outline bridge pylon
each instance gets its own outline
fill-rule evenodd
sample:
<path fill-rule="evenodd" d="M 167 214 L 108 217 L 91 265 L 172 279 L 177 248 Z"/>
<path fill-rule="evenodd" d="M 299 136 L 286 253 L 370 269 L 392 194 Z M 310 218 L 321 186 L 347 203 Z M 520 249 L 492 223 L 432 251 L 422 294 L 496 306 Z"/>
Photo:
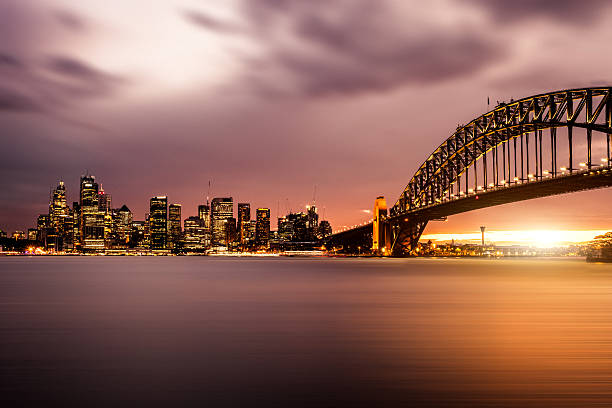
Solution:
<path fill-rule="evenodd" d="M 387 205 L 384 196 L 378 196 L 375 201 L 373 213 L 372 232 L 372 253 L 376 255 L 385 256 L 391 255 L 390 225 L 387 219 Z"/>

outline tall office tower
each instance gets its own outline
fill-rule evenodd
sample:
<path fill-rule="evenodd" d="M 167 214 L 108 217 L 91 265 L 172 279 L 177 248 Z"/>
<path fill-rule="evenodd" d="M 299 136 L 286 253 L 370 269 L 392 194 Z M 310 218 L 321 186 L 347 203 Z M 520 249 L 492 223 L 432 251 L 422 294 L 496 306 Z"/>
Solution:
<path fill-rule="evenodd" d="M 205 230 L 201 221 L 198 216 L 192 216 L 185 219 L 184 222 L 183 247 L 185 251 L 190 252 L 202 252 L 207 248 L 206 243 L 204 238 L 205 234 Z"/>
<path fill-rule="evenodd" d="M 72 212 L 73 216 L 73 238 L 72 236 L 73 242 L 73 250 L 76 252 L 81 252 L 81 226 L 80 228 L 81 216 L 80 206 L 79 202 L 73 202 Z"/>
<path fill-rule="evenodd" d="M 49 213 L 52 226 L 59 230 L 61 230 L 63 222 L 62 218 L 68 215 L 69 209 L 67 205 L 66 196 L 66 189 L 63 181 L 60 181 L 58 185 L 53 192 L 51 198 L 49 208 Z"/>
<path fill-rule="evenodd" d="M 212 246 L 223 246 L 227 247 L 228 243 L 226 239 L 226 226 L 228 219 L 233 217 L 233 201 L 232 197 L 225 197 L 221 198 L 213 198 L 211 205 L 211 218 L 212 240 Z"/>
<path fill-rule="evenodd" d="M 99 210 L 106 213 L 106 212 L 110 212 L 112 208 L 112 197 L 110 194 L 106 193 L 102 187 L 100 187 L 98 194 L 98 204 Z"/>
<path fill-rule="evenodd" d="M 250 226 L 250 203 L 238 203 L 237 226 L 237 230 L 238 240 L 243 250 L 248 246 L 248 229 Z"/>
<path fill-rule="evenodd" d="M 332 229 L 330 224 L 327 220 L 322 220 L 319 225 L 318 232 L 318 236 L 320 239 L 324 239 L 332 233 Z"/>
<path fill-rule="evenodd" d="M 150 214 L 149 218 L 150 240 L 150 248 L 153 250 L 163 250 L 167 249 L 167 243 L 168 201 L 166 196 L 158 196 L 150 199 Z"/>
<path fill-rule="evenodd" d="M 198 206 L 198 216 L 201 222 L 202 227 L 209 229 L 210 229 L 211 221 L 211 216 L 210 207 L 208 204 L 204 205 L 204 204 Z"/>
<path fill-rule="evenodd" d="M 48 231 L 46 239 L 48 249 L 59 251 L 63 249 L 63 244 L 65 232 L 65 218 L 68 217 L 69 211 L 66 201 L 66 189 L 63 181 L 60 181 L 57 187 L 53 191 L 50 198 L 49 207 L 49 219 L 50 223 L 49 228 L 53 228 L 53 231 Z"/>
<path fill-rule="evenodd" d="M 176 249 L 180 242 L 182 230 L 181 227 L 181 204 L 170 204 L 168 212 L 168 231 L 169 245 L 170 249 Z"/>
<path fill-rule="evenodd" d="M 133 217 L 131 212 L 129 208 L 124 204 L 120 209 L 114 211 L 114 223 L 116 235 L 116 245 L 123 248 L 127 247 L 131 239 L 132 232 L 133 226 Z"/>
<path fill-rule="evenodd" d="M 37 231 L 38 229 L 37 241 L 42 244 L 45 248 L 49 249 L 53 249 L 54 241 L 54 229 L 51 224 L 50 216 L 47 214 L 40 214 L 37 220 Z"/>
<path fill-rule="evenodd" d="M 68 207 L 68 214 L 62 217 L 62 240 L 61 238 L 62 249 L 65 251 L 71 251 L 71 252 L 75 250 L 74 240 L 74 236 L 75 220 L 73 211 Z"/>
<path fill-rule="evenodd" d="M 81 176 L 80 183 L 80 227 L 81 249 L 84 252 L 88 252 L 103 251 L 105 247 L 104 240 L 104 232 L 105 228 L 104 219 L 104 213 L 99 211 L 98 190 L 98 185 L 95 181 L 95 177 L 90 175 Z"/>
<path fill-rule="evenodd" d="M 277 230 L 278 232 L 278 238 L 281 244 L 283 243 L 292 241 L 293 235 L 293 222 L 286 216 L 284 217 L 278 218 Z"/>
<path fill-rule="evenodd" d="M 112 243 L 111 239 L 114 232 L 113 223 L 112 200 L 111 195 L 106 193 L 101 185 L 98 194 L 98 209 L 101 214 L 103 214 L 104 220 L 104 231 L 105 247 L 110 248 Z"/>
<path fill-rule="evenodd" d="M 145 213 L 144 230 L 144 239 L 142 245 L 143 248 L 150 248 L 151 241 L 150 230 L 150 213 Z"/>
<path fill-rule="evenodd" d="M 201 244 L 206 248 L 210 247 L 211 243 L 211 233 L 212 235 L 211 226 L 211 209 L 208 204 L 198 205 L 198 217 L 200 221 L 200 225 L 201 227 L 198 231 L 198 235 L 200 238 Z"/>
<path fill-rule="evenodd" d="M 233 217 L 229 217 L 225 225 L 226 229 L 226 239 L 228 250 L 237 250 L 238 245 L 239 243 L 238 236 L 236 228 L 236 219 Z"/>
<path fill-rule="evenodd" d="M 307 235 L 308 241 L 315 241 L 318 231 L 318 216 L 316 208 L 313 204 L 312 206 L 307 206 Z"/>
<path fill-rule="evenodd" d="M 256 211 L 256 224 L 255 241 L 256 245 L 260 248 L 267 248 L 268 246 L 270 231 L 270 208 L 258 208 Z"/>

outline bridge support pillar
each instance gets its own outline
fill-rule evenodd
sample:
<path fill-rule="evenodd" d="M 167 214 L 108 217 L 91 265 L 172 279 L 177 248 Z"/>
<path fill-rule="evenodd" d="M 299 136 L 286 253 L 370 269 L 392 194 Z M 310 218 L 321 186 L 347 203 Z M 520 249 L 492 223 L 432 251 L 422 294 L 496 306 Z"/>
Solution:
<path fill-rule="evenodd" d="M 391 249 L 390 251 L 393 256 L 413 256 L 418 255 L 418 242 L 428 222 L 426 219 L 413 219 L 409 217 L 394 222 L 390 227 Z"/>

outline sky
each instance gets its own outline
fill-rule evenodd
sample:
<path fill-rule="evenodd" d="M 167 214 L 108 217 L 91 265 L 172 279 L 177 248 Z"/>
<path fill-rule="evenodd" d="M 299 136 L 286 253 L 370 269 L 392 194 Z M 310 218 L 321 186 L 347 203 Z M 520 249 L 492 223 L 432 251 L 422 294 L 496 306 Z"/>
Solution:
<path fill-rule="evenodd" d="M 612 84 L 612 25 L 612 4 L 603 0 L 580 1 L 558 0 L 438 0 L 422 1 L 394 0 L 129 0 L 0 0 L 0 229 L 11 231 L 34 226 L 37 215 L 47 211 L 49 190 L 64 179 L 70 201 L 77 200 L 79 176 L 89 171 L 112 196 L 115 208 L 125 204 L 142 220 L 150 197 L 162 194 L 183 205 L 183 217 L 196 214 L 197 205 L 205 201 L 211 180 L 210 196 L 233 196 L 235 202 L 251 202 L 252 208 L 271 207 L 273 219 L 289 210 L 298 211 L 315 201 L 321 215 L 335 228 L 364 222 L 378 194 L 393 204 L 421 163 L 459 125 L 487 111 L 487 96 L 493 101 L 514 99 L 557 89 Z M 426 234 L 476 233 L 482 224 L 491 230 L 612 230 L 611 190 L 599 190 L 505 205 L 454 216 L 443 222 L 430 222 Z"/>

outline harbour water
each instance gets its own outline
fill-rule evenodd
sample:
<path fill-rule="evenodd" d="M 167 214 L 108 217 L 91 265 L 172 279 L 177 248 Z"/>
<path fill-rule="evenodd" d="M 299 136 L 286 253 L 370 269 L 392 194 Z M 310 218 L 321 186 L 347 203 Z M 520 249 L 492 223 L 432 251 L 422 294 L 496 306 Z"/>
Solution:
<path fill-rule="evenodd" d="M 449 259 L 212 258 L 208 257 L 0 257 L 0 398 L 5 406 L 108 406 L 307 407 L 471 406 L 526 407 L 534 406 L 583 407 L 612 405 L 612 264 L 589 264 L 577 259 L 517 259 L 513 260 Z"/>

